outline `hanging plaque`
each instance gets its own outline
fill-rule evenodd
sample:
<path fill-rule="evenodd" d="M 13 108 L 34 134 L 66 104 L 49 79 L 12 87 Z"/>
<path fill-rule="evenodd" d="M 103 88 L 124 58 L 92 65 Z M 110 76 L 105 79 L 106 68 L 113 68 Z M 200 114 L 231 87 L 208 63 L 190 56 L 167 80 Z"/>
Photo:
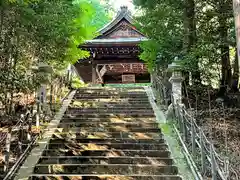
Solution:
<path fill-rule="evenodd" d="M 125 83 L 135 83 L 135 75 L 133 74 L 129 75 L 122 75 L 122 82 Z"/>

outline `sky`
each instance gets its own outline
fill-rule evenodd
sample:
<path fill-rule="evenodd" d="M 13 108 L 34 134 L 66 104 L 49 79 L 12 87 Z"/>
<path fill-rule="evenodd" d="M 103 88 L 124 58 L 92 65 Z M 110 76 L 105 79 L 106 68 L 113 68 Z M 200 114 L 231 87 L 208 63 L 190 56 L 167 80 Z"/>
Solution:
<path fill-rule="evenodd" d="M 128 6 L 129 10 L 133 12 L 134 10 L 134 6 L 132 2 L 132 0 L 112 0 L 114 7 L 116 10 L 120 9 L 120 7 L 124 5 L 124 6 Z"/>

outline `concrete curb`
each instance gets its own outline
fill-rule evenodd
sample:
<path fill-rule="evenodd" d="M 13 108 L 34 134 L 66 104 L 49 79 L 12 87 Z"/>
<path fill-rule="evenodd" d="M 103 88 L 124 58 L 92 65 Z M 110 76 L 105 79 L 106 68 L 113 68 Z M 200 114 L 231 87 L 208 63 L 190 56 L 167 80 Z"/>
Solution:
<path fill-rule="evenodd" d="M 162 112 L 154 101 L 155 98 L 152 90 L 149 86 L 144 86 L 145 92 L 146 92 L 149 99 L 149 101 L 154 111 L 156 118 L 157 122 L 163 124 L 167 123 L 166 122 L 166 119 L 164 113 Z"/>
<path fill-rule="evenodd" d="M 171 153 L 171 157 L 178 168 L 179 172 L 179 174 L 182 178 L 184 180 L 193 180 L 195 179 L 191 171 L 188 166 L 184 155 L 181 149 L 181 147 L 177 140 L 177 136 L 175 136 L 172 128 L 170 128 L 167 122 L 167 120 L 164 114 L 154 101 L 155 97 L 151 87 L 144 87 L 145 90 L 149 98 L 150 104 L 151 104 L 155 114 L 157 122 L 159 123 L 159 127 L 161 128 L 165 141 L 168 146 Z"/>

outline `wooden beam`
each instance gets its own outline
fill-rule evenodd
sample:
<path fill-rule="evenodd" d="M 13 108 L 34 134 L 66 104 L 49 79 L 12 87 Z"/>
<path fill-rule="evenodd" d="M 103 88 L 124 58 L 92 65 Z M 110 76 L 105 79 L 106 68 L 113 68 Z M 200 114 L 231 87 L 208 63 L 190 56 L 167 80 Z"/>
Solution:
<path fill-rule="evenodd" d="M 96 84 L 96 65 L 92 64 L 92 83 L 95 84 Z"/>

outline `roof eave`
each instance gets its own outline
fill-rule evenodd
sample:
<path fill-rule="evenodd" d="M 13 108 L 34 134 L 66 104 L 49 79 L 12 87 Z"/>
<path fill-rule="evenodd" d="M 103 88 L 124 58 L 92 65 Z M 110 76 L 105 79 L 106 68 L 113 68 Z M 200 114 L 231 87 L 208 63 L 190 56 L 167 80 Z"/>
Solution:
<path fill-rule="evenodd" d="M 146 41 L 150 40 L 146 38 L 137 38 L 133 39 L 128 38 L 124 39 L 101 39 L 87 40 L 85 43 L 85 44 L 79 46 L 82 47 L 98 45 L 115 45 L 119 44 L 121 45 L 134 44 L 138 44 L 145 41 Z"/>
<path fill-rule="evenodd" d="M 133 19 L 130 15 L 128 11 L 124 11 L 126 12 L 120 12 L 112 21 L 107 24 L 102 28 L 97 31 L 97 33 L 99 33 L 101 35 L 105 33 L 115 26 L 118 23 L 124 18 L 131 23 L 135 22 L 134 21 Z"/>

